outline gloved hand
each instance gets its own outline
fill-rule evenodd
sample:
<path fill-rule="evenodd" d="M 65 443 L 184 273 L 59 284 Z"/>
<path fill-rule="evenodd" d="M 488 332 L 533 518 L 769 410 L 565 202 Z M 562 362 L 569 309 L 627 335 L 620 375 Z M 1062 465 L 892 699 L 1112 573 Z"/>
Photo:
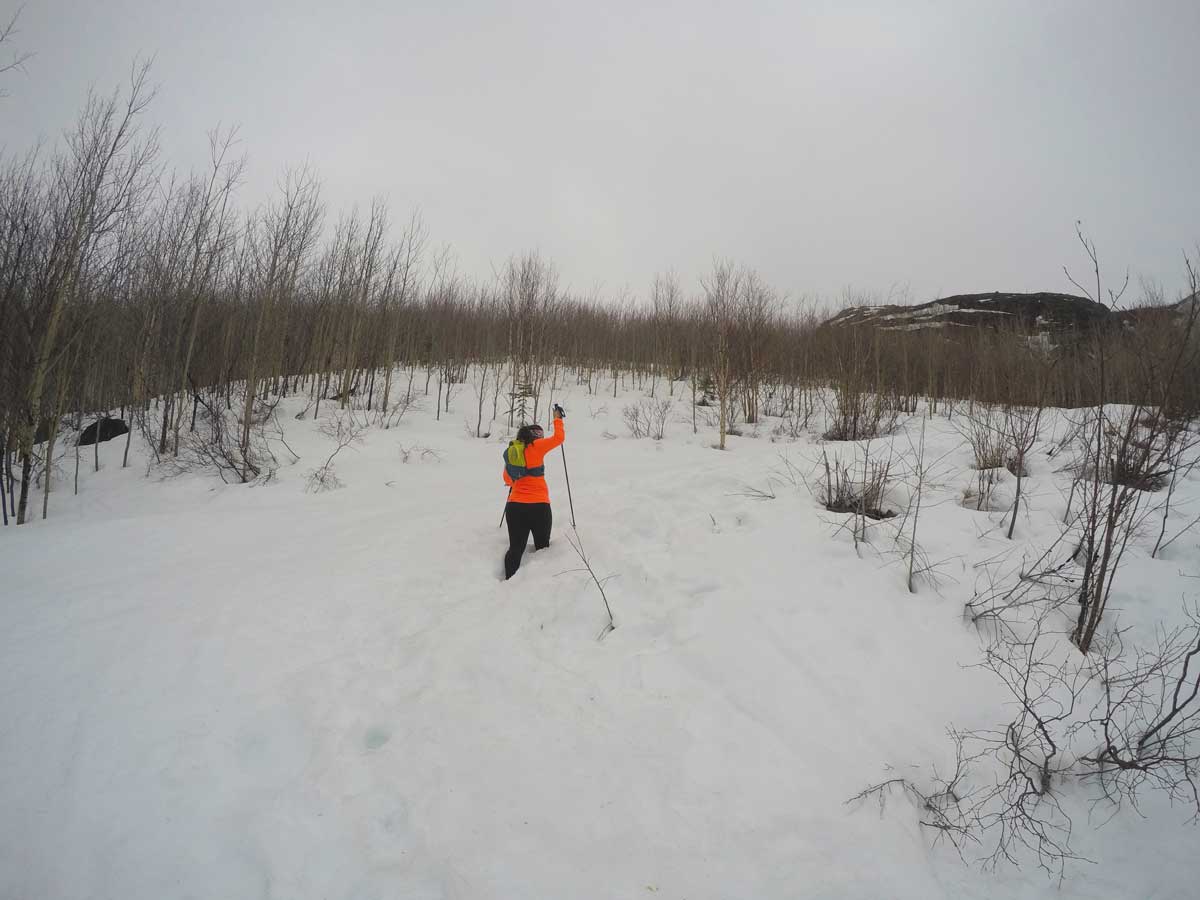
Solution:
<path fill-rule="evenodd" d="M 556 403 L 553 408 L 555 418 L 560 419 L 565 419 L 565 412 L 561 406 Z"/>

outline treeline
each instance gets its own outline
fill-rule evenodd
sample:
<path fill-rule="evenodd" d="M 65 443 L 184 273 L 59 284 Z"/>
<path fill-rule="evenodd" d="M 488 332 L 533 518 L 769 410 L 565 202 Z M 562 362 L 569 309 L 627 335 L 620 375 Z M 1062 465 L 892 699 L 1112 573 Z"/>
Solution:
<path fill-rule="evenodd" d="M 324 204 L 316 174 L 305 169 L 286 174 L 271 200 L 251 211 L 240 208 L 237 195 L 243 168 L 232 133 L 212 133 L 207 169 L 183 177 L 164 170 L 155 134 L 143 121 L 152 97 L 143 66 L 123 93 L 90 98 L 60 148 L 4 159 L 0 175 L 0 480 L 5 520 L 25 521 L 36 481 L 49 492 L 48 462 L 60 429 L 110 415 L 127 420 L 138 435 L 161 461 L 189 459 L 244 481 L 260 475 L 264 450 L 256 437 L 276 398 L 304 390 L 315 403 L 352 404 L 385 426 L 410 403 L 414 373 L 420 369 L 442 415 L 454 386 L 476 377 L 479 435 L 487 406 L 514 419 L 538 415 L 544 385 L 569 377 L 591 392 L 625 383 L 674 395 L 683 381 L 693 400 L 718 405 L 721 446 L 730 425 L 766 414 L 790 417 L 804 428 L 833 385 L 833 437 L 868 437 L 888 415 L 955 398 L 1065 406 L 1152 399 L 1191 414 L 1200 406 L 1194 334 L 1183 338 L 1170 317 L 1148 318 L 1144 327 L 1094 334 L 1059 334 L 1048 342 L 1018 331 L 960 329 L 955 333 L 826 327 L 811 306 L 786 300 L 752 271 L 720 261 L 688 292 L 673 273 L 656 277 L 645 301 L 617 303 L 572 296 L 559 287 L 553 265 L 535 254 L 513 257 L 495 281 L 481 285 L 458 277 L 443 256 L 431 252 L 419 216 L 396 220 L 385 202 L 335 215 Z M 1160 389 L 1167 364 L 1177 373 L 1168 397 Z M 396 373 L 408 369 L 402 390 Z"/>

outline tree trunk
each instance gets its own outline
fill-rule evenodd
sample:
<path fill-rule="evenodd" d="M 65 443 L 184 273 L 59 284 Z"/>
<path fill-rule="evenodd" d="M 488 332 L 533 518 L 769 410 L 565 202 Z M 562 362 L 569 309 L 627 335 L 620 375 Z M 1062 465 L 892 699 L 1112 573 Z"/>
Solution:
<path fill-rule="evenodd" d="M 21 453 L 21 488 L 17 506 L 17 525 L 25 524 L 30 482 L 32 477 L 32 451 L 22 448 Z"/>

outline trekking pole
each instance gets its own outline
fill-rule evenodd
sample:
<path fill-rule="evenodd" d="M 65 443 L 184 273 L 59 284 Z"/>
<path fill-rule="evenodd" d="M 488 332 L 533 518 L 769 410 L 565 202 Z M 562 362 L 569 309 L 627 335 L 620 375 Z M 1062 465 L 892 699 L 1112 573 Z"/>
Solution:
<path fill-rule="evenodd" d="M 501 519 L 498 527 L 503 527 L 504 521 L 505 520 L 508 502 L 511 497 L 512 488 L 510 486 L 509 490 L 504 507 L 503 507 Z"/>
<path fill-rule="evenodd" d="M 565 446 L 560 447 L 564 464 L 564 472 L 567 487 L 572 527 L 576 526 L 574 510 L 573 509 L 573 499 L 570 486 L 569 475 L 565 453 Z M 561 417 L 565 419 L 565 413 L 560 405 L 555 404 L 554 409 Z"/>

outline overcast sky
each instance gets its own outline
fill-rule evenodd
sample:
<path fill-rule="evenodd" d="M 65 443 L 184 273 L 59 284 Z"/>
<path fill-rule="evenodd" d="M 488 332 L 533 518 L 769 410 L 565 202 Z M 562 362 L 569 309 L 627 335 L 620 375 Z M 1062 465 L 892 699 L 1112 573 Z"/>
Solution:
<path fill-rule="evenodd" d="M 1083 267 L 1072 229 L 1080 218 L 1114 276 L 1125 270 L 1158 279 L 1173 297 L 1182 286 L 1182 251 L 1200 241 L 1200 3 L 1196 0 L 879 3 L 440 2 L 225 0 L 27 0 L 14 47 L 36 52 L 24 72 L 3 76 L 9 97 L 0 101 L 0 146 L 10 153 L 63 133 L 93 85 L 106 91 L 124 79 L 136 54 L 155 55 L 154 79 L 161 87 L 150 117 L 162 126 L 165 153 L 181 169 L 202 164 L 207 130 L 236 122 L 249 162 L 242 203 L 261 202 L 286 167 L 309 161 L 319 170 L 330 207 L 366 206 L 376 193 L 387 197 L 398 220 L 419 206 L 433 241 L 452 245 L 463 273 L 484 277 L 514 252 L 537 249 L 556 263 L 565 284 L 580 292 L 645 295 L 653 273 L 673 267 L 690 287 L 717 255 L 748 263 L 786 294 L 835 296 L 848 286 L 880 295 L 906 288 L 912 302 L 952 293 L 998 290 L 1071 290 L 1061 266 Z M 16 4 L 0 0 L 4 19 Z"/>

